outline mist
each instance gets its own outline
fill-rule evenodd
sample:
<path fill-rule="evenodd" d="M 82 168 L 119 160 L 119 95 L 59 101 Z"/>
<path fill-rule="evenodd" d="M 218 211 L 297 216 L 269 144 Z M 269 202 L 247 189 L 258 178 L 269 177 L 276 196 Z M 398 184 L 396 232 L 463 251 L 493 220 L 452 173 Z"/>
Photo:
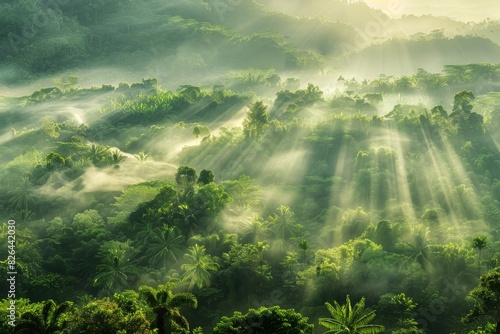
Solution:
<path fill-rule="evenodd" d="M 322 333 L 329 329 L 324 320 L 337 318 L 324 303 L 347 305 L 375 314 L 371 322 L 380 333 L 493 333 L 496 322 L 473 307 L 485 302 L 474 290 L 486 275 L 495 281 L 499 264 L 500 148 L 500 10 L 494 1 L 390 1 L 374 0 L 254 1 L 150 0 L 93 2 L 28 0 L 0 2 L 0 217 L 0 262 L 16 252 L 16 326 L 0 323 L 1 333 L 12 333 L 32 325 L 29 319 L 39 318 L 63 333 L 89 332 L 88 323 L 100 325 L 96 332 L 167 333 L 170 327 L 192 333 L 230 333 L 225 328 L 247 328 L 264 333 Z M 51 315 L 61 311 L 68 321 L 43 320 L 41 310 L 50 308 Z M 158 313 L 157 303 L 168 306 L 176 316 L 168 320 Z M 10 221 L 16 221 L 16 248 L 9 245 Z M 0 273 L 3 288 L 8 291 L 7 273 Z M 1 305 L 11 305 L 11 296 L 0 301 Z"/>

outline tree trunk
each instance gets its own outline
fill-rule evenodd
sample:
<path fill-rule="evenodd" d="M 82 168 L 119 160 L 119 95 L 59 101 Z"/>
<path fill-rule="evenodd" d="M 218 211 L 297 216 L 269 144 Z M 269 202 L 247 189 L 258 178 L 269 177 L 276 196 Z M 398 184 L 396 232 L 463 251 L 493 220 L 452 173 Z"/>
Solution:
<path fill-rule="evenodd" d="M 163 314 L 161 316 L 157 317 L 157 323 L 158 333 L 161 334 L 165 334 L 165 329 L 166 331 L 165 324 L 165 318 Z"/>
<path fill-rule="evenodd" d="M 500 321 L 498 321 L 496 325 L 496 334 L 500 334 Z"/>
<path fill-rule="evenodd" d="M 478 264 L 478 268 L 479 278 L 481 275 L 481 250 L 479 250 L 479 257 Z"/>

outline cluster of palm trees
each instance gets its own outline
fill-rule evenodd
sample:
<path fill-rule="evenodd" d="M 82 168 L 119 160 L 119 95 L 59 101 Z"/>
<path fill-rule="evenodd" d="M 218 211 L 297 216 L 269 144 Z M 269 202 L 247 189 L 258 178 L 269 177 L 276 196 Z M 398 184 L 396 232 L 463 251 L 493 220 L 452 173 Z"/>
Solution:
<path fill-rule="evenodd" d="M 157 289 L 147 286 L 143 286 L 139 288 L 139 296 L 151 309 L 154 316 L 152 327 L 156 328 L 162 334 L 175 332 L 173 330 L 182 329 L 189 330 L 189 323 L 185 317 L 181 313 L 180 307 L 187 306 L 195 308 L 199 305 L 196 297 L 192 294 L 187 292 L 181 293 L 173 293 L 173 287 L 170 283 L 165 285 L 160 285 Z M 79 320 L 76 314 L 77 307 L 71 302 L 65 302 L 58 305 L 52 300 L 45 301 L 40 311 L 28 311 L 23 313 L 15 328 L 15 333 L 38 334 L 50 334 L 57 333 L 65 328 L 69 322 L 78 322 Z"/>
<path fill-rule="evenodd" d="M 151 229 L 144 239 L 148 246 L 146 254 L 150 264 L 166 269 L 170 263 L 178 264 L 183 253 L 184 260 L 181 268 L 183 272 L 180 278 L 190 291 L 196 287 L 200 289 L 211 285 L 212 275 L 218 271 L 219 265 L 211 255 L 206 253 L 206 247 L 197 243 L 188 247 L 186 254 L 184 238 L 178 228 L 165 226 Z M 139 276 L 140 270 L 138 264 L 138 249 L 125 242 L 112 241 L 103 245 L 98 255 L 101 262 L 97 267 L 97 274 L 94 280 L 94 285 L 100 287 L 109 294 L 129 286 Z M 196 242 L 195 237 L 192 242 Z"/>
<path fill-rule="evenodd" d="M 430 232 L 428 228 L 419 227 L 412 230 L 409 240 L 400 242 L 397 246 L 408 256 L 407 262 L 409 261 L 418 263 L 422 268 L 428 271 L 433 267 L 433 262 L 432 253 L 435 245 L 431 244 L 429 236 Z M 470 245 L 472 249 L 476 249 L 478 252 L 478 258 L 477 262 L 478 270 L 478 276 L 481 276 L 482 258 L 482 251 L 488 247 L 487 237 L 483 235 L 477 235 L 472 240 Z M 456 245 L 462 249 L 464 247 Z"/>

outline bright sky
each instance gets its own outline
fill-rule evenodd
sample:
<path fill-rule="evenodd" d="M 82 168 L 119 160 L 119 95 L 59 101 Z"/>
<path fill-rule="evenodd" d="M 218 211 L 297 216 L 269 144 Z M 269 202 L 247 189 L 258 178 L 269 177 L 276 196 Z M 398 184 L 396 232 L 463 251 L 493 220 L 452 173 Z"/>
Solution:
<path fill-rule="evenodd" d="M 498 0 L 411 0 L 364 0 L 369 5 L 381 9 L 392 16 L 397 16 L 403 14 L 432 14 L 438 16 L 448 16 L 465 21 L 481 21 L 489 17 L 492 19 L 500 19 L 500 5 Z"/>

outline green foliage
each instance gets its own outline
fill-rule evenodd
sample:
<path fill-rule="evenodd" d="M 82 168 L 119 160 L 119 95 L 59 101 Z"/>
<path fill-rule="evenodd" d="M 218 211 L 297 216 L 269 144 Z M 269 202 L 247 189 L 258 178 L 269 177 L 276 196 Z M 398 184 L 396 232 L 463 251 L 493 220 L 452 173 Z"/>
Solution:
<path fill-rule="evenodd" d="M 101 262 L 97 267 L 97 275 L 94 281 L 94 285 L 102 288 L 109 293 L 117 291 L 128 286 L 134 278 L 139 272 L 139 268 L 135 265 L 134 260 L 137 250 L 130 245 L 129 242 L 109 241 L 101 246 L 99 252 L 98 256 Z"/>
<path fill-rule="evenodd" d="M 62 329 L 64 326 L 61 320 L 64 316 L 64 313 L 69 312 L 72 306 L 72 302 L 66 302 L 57 306 L 53 300 L 49 300 L 44 302 L 40 313 L 31 312 L 29 311 L 24 313 L 16 325 L 16 333 L 23 333 L 44 334 L 53 333 Z"/>
<path fill-rule="evenodd" d="M 215 178 L 215 176 L 213 172 L 209 170 L 202 170 L 200 173 L 200 174 L 197 181 L 198 184 L 203 185 L 210 184 L 208 183 L 214 182 Z"/>
<path fill-rule="evenodd" d="M 421 226 L 416 228 L 412 229 L 409 239 L 398 244 L 398 247 L 407 255 L 410 260 L 419 264 L 425 269 L 429 269 L 432 264 L 430 260 L 430 253 L 431 245 L 429 241 L 430 237 L 429 235 L 430 233 L 429 229 Z"/>
<path fill-rule="evenodd" d="M 169 329 L 168 333 L 178 329 L 184 329 L 189 330 L 189 324 L 186 318 L 180 313 L 180 306 L 187 305 L 195 309 L 198 305 L 198 302 L 195 296 L 190 293 L 180 293 L 174 294 L 169 285 L 158 286 L 156 290 L 147 286 L 143 286 L 139 288 L 139 294 L 152 309 L 155 316 L 154 326 L 158 329 L 158 333 L 166 333 L 166 329 Z"/>
<path fill-rule="evenodd" d="M 268 220 L 269 224 L 269 228 L 272 230 L 276 237 L 280 239 L 285 241 L 292 237 L 296 235 L 297 231 L 297 224 L 295 224 L 296 221 L 294 217 L 294 213 L 286 206 L 280 206 L 273 215 L 269 216 Z"/>
<path fill-rule="evenodd" d="M 46 118 L 42 120 L 42 124 L 41 128 L 42 130 L 46 135 L 47 136 L 52 139 L 57 139 L 60 135 L 58 131 L 59 129 L 58 125 L 52 120 L 47 118 Z"/>
<path fill-rule="evenodd" d="M 54 79 L 53 82 L 62 88 L 70 89 L 75 87 L 79 80 L 79 77 L 76 75 L 68 75 L 58 79 Z"/>
<path fill-rule="evenodd" d="M 210 255 L 205 253 L 205 247 L 196 244 L 188 249 L 189 253 L 185 254 L 187 262 L 182 265 L 182 269 L 185 271 L 181 278 L 189 283 L 188 289 L 192 289 L 196 285 L 200 289 L 204 286 L 210 286 L 212 273 L 210 272 L 215 272 L 219 269 L 219 265 L 211 259 Z"/>
<path fill-rule="evenodd" d="M 267 113 L 267 106 L 264 105 L 262 101 L 257 101 L 251 106 L 246 118 L 245 119 L 243 124 L 245 136 L 250 137 L 256 137 L 258 140 L 268 125 L 269 123 L 269 117 Z"/>
<path fill-rule="evenodd" d="M 255 181 L 247 175 L 242 174 L 238 180 L 227 180 L 223 182 L 223 185 L 232 200 L 232 206 L 236 207 L 234 208 L 239 211 L 257 207 L 261 201 L 261 188 L 257 185 Z"/>
<path fill-rule="evenodd" d="M 371 81 L 338 77 L 334 93 L 312 83 L 300 88 L 300 79 L 283 77 L 290 69 L 309 69 L 309 73 L 296 72 L 298 77 L 332 79 L 331 68 L 316 74 L 326 59 L 305 49 L 326 55 L 343 53 L 339 40 L 357 36 L 353 27 L 320 19 L 292 17 L 249 1 L 229 5 L 222 21 L 216 2 L 172 1 L 167 6 L 157 1 L 71 1 L 48 10 L 41 1 L 27 0 L 0 4 L 1 76 L 8 94 L 14 96 L 9 81 L 35 79 L 49 73 L 58 87 L 42 88 L 24 97 L 0 97 L 2 139 L 0 181 L 1 249 L 8 249 L 6 220 L 17 219 L 18 294 L 42 302 L 34 305 L 19 299 L 18 318 L 26 332 L 113 333 L 189 332 L 187 320 L 209 332 L 221 315 L 259 305 L 299 308 L 316 322 L 324 301 L 366 297 L 367 304 L 378 303 L 377 314 L 389 331 L 417 333 L 414 314 L 444 303 L 442 314 L 429 321 L 429 332 L 442 333 L 464 331 L 452 319 L 467 310 L 462 296 L 475 285 L 476 272 L 497 267 L 500 251 L 498 241 L 500 182 L 498 85 L 500 64 L 447 65 L 441 74 L 422 70 L 399 77 L 382 75 Z M 216 328 L 230 332 L 244 332 L 231 322 L 255 315 L 254 330 L 269 333 L 301 331 L 289 318 L 303 325 L 302 333 L 313 331 L 299 314 L 272 307 L 224 319 Z M 476 301 L 468 318 L 497 322 L 494 274 L 488 274 L 470 296 Z M 99 69 L 99 75 L 106 79 L 108 65 L 119 66 L 120 75 L 158 72 L 159 78 L 84 89 L 76 86 L 96 76 L 84 74 L 87 63 Z M 372 12 L 363 4 L 336 3 L 323 14 L 341 18 L 347 7 L 358 8 L 357 27 L 364 30 Z M 412 42 L 440 41 L 440 49 L 460 41 L 435 31 L 428 36 L 412 37 Z M 82 294 L 92 295 L 55 320 L 56 301 L 75 300 Z M 193 295 L 172 292 L 174 282 L 196 294 L 201 308 L 192 311 L 181 307 L 197 305 Z M 172 87 L 185 77 L 192 81 L 171 90 L 162 89 L 159 83 Z M 170 285 L 130 291 L 139 284 L 158 285 L 166 282 Z M 114 299 L 89 300 L 96 295 L 114 295 Z M 239 121 L 246 104 L 250 106 L 243 125 Z M 358 310 L 361 306 L 345 304 L 336 308 Z M 495 323 L 475 332 L 494 332 Z M 313 0 L 300 16 L 318 6 Z M 43 28 L 31 20 L 47 18 Z M 429 19 L 402 17 L 401 22 Z M 13 332 L 2 322 L 0 332 Z M 132 154 L 136 163 L 122 163 Z M 283 292 L 284 298 L 273 298 L 276 291 Z M 5 288 L 5 271 L 0 276 Z"/>
<path fill-rule="evenodd" d="M 139 184 L 126 188 L 128 189 L 123 190 L 119 196 L 115 197 L 115 201 L 113 204 L 113 211 L 117 214 L 116 218 L 114 217 L 108 217 L 109 222 L 112 220 L 117 222 L 126 220 L 130 214 L 138 208 L 139 204 L 150 201 L 154 198 L 158 191 L 159 187 L 160 186 L 156 186 L 147 184 Z"/>
<path fill-rule="evenodd" d="M 483 319 L 489 319 L 495 323 L 497 323 L 497 332 L 500 321 L 500 268 L 496 268 L 489 271 L 488 273 L 481 276 L 479 283 L 469 294 L 468 298 L 473 304 L 472 308 L 466 316 L 462 318 L 463 322 L 468 323 Z"/>
<path fill-rule="evenodd" d="M 60 168 L 65 165 L 66 160 L 60 155 L 57 153 L 52 152 L 48 154 L 45 158 L 47 169 L 51 170 L 55 169 Z"/>
<path fill-rule="evenodd" d="M 385 330 L 383 326 L 369 324 L 375 319 L 375 311 L 369 311 L 365 310 L 365 303 L 363 298 L 353 306 L 351 304 L 350 297 L 346 296 L 346 304 L 340 305 L 336 300 L 333 305 L 327 302 L 325 304 L 332 318 L 320 318 L 318 323 L 329 330 L 324 333 L 343 333 L 347 332 L 358 333 L 379 333 Z"/>
<path fill-rule="evenodd" d="M 146 317 L 145 313 L 141 310 L 133 311 L 124 311 L 117 302 L 108 298 L 103 298 L 90 301 L 77 310 L 73 315 L 69 316 L 66 320 L 68 323 L 68 333 L 87 333 L 91 334 L 114 333 L 134 333 L 151 334 L 154 332 L 150 330 L 150 323 Z"/>
<path fill-rule="evenodd" d="M 8 193 L 10 196 L 9 203 L 14 210 L 27 210 L 31 208 L 37 198 L 37 197 L 34 193 L 32 184 L 28 177 L 24 177 L 20 185 L 16 188 L 9 191 Z"/>
<path fill-rule="evenodd" d="M 419 305 L 414 302 L 412 298 L 407 296 L 403 293 L 395 295 L 389 295 L 390 298 L 387 306 L 389 309 L 388 311 L 393 313 L 398 320 L 398 330 L 402 331 L 406 330 L 412 332 L 417 332 L 417 322 L 413 319 L 414 314 L 414 310 Z M 383 295 L 380 299 L 384 299 Z"/>
<path fill-rule="evenodd" d="M 197 138 L 201 137 L 205 137 L 209 135 L 210 134 L 210 130 L 205 126 L 197 125 L 193 128 L 192 134 Z"/>
<path fill-rule="evenodd" d="M 146 256 L 149 258 L 149 262 L 154 266 L 167 267 L 171 260 L 176 263 L 178 263 L 178 258 L 184 249 L 184 238 L 177 227 L 169 227 L 165 225 L 164 226 L 155 228 L 143 241 L 147 248 Z"/>
<path fill-rule="evenodd" d="M 288 333 L 293 334 L 306 333 L 313 334 L 314 325 L 308 323 L 308 318 L 304 317 L 292 309 L 287 310 L 279 308 L 279 306 L 269 307 L 270 308 L 262 307 L 256 310 L 251 308 L 248 313 L 244 314 L 236 311 L 232 317 L 223 317 L 217 324 L 213 331 L 214 334 L 241 334 L 250 332 L 283 334 Z"/>
<path fill-rule="evenodd" d="M 197 180 L 197 175 L 195 170 L 194 169 L 187 166 L 180 166 L 177 170 L 175 177 L 176 184 L 182 187 L 193 187 Z"/>
<path fill-rule="evenodd" d="M 473 249 L 477 249 L 478 251 L 478 270 L 480 276 L 481 274 L 481 259 L 482 251 L 483 249 L 488 247 L 487 237 L 485 236 L 475 236 L 473 240 L 471 245 Z"/>
<path fill-rule="evenodd" d="M 11 317 L 10 317 L 11 311 L 7 308 L 11 307 L 11 299 L 4 298 L 0 300 L 0 304 L 1 306 L 0 310 L 0 314 L 5 321 L 0 322 L 0 329 L 2 333 L 8 334 L 15 333 L 15 326 L 10 325 Z M 23 314 L 28 312 L 35 313 L 39 315 L 40 308 L 38 305 L 30 303 L 30 300 L 25 298 L 16 298 L 15 305 L 15 312 L 16 320 L 18 321 L 22 318 Z"/>
<path fill-rule="evenodd" d="M 484 326 L 479 327 L 475 330 L 470 331 L 468 334 L 495 334 L 496 330 L 496 325 L 494 324 L 489 323 Z"/>

